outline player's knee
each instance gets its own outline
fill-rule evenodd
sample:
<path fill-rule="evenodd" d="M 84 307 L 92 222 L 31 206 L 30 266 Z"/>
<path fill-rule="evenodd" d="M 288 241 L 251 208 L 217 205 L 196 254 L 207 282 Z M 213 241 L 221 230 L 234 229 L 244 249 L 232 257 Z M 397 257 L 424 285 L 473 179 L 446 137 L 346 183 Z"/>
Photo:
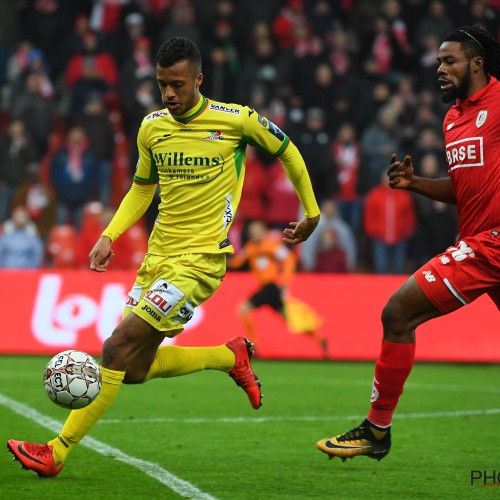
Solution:
<path fill-rule="evenodd" d="M 382 311 L 381 318 L 385 338 L 389 335 L 398 337 L 406 335 L 408 333 L 409 327 L 404 308 L 400 301 L 393 296 L 389 300 Z"/>
<path fill-rule="evenodd" d="M 107 338 L 104 342 L 102 350 L 102 365 L 108 368 L 118 370 L 124 370 L 126 365 L 126 361 L 134 347 L 128 334 L 126 329 L 118 325 L 113 332 L 111 336 Z"/>

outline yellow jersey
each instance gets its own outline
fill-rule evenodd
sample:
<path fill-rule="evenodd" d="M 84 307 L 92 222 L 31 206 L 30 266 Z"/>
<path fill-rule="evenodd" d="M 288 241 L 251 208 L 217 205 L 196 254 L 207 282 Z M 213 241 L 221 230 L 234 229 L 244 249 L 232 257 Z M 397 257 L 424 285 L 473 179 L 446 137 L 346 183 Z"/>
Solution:
<path fill-rule="evenodd" d="M 245 174 L 246 146 L 251 144 L 269 155 L 276 157 L 283 155 L 288 165 L 287 175 L 296 179 L 296 188 L 306 213 L 315 216 L 319 211 L 302 158 L 285 133 L 269 120 L 247 106 L 217 102 L 200 95 L 197 105 L 184 115 L 175 117 L 166 109 L 152 112 L 143 119 L 137 137 L 139 156 L 133 182 L 139 185 L 160 184 L 160 195 L 159 213 L 148 242 L 148 253 L 155 255 L 178 255 L 188 253 L 233 253 L 233 248 L 228 239 L 228 233 L 240 200 Z M 119 209 L 112 223 L 104 233 L 113 240 L 131 224 L 122 217 L 126 212 Z"/>

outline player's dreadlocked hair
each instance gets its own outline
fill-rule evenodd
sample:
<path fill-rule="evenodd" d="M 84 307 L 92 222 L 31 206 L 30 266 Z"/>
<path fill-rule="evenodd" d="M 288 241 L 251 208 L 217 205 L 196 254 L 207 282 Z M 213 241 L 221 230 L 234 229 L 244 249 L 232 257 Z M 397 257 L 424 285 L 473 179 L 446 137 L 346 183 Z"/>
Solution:
<path fill-rule="evenodd" d="M 174 37 L 163 43 L 159 49 L 156 56 L 156 61 L 160 67 L 169 67 L 181 61 L 189 61 L 195 69 L 197 73 L 200 73 L 202 68 L 202 59 L 198 48 L 194 42 L 186 38 L 180 37 Z"/>
<path fill-rule="evenodd" d="M 448 34 L 443 41 L 455 41 L 461 43 L 461 49 L 469 59 L 475 56 L 481 56 L 484 60 L 484 67 L 486 75 L 491 75 L 500 80 L 500 43 L 487 31 L 478 26 L 463 26 Z"/>

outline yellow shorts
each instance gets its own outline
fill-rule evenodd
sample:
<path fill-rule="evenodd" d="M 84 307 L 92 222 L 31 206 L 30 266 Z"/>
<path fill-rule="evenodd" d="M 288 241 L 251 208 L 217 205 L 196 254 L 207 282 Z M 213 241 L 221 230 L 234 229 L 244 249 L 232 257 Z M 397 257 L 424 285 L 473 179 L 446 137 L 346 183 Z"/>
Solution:
<path fill-rule="evenodd" d="M 226 271 L 226 253 L 219 254 L 186 254 L 178 256 L 157 256 L 147 254 L 137 274 L 135 283 L 129 293 L 123 317 L 132 312 L 138 316 L 168 337 L 174 337 L 183 331 L 184 326 L 193 316 L 195 308 L 209 298 L 219 287 Z"/>

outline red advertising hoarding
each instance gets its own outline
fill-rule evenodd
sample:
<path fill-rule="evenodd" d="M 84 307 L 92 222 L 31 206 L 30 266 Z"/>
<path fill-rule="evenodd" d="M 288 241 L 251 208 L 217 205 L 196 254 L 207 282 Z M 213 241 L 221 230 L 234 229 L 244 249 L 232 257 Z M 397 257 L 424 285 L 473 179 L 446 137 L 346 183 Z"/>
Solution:
<path fill-rule="evenodd" d="M 132 272 L 109 271 L 100 275 L 89 271 L 15 271 L 1 270 L 0 276 L 3 287 L 2 308 L 2 327 L 0 331 L 0 354 L 36 354 L 51 355 L 69 348 L 80 349 L 94 355 L 99 355 L 103 340 L 109 336 L 120 318 L 127 294 L 136 274 Z M 398 276 L 296 274 L 289 291 L 291 295 L 307 303 L 322 317 L 321 333 L 328 338 L 330 359 L 338 360 L 374 360 L 378 354 L 381 338 L 380 313 L 391 293 L 407 278 Z M 422 361 L 481 362 L 500 362 L 500 316 L 494 304 L 486 297 L 482 297 L 474 303 L 450 315 L 433 320 L 420 327 L 417 332 L 417 359 Z M 251 274 L 228 273 L 217 293 L 197 310 L 187 329 L 173 341 L 178 345 L 197 346 L 222 344 L 234 336 L 245 335 L 237 314 L 237 307 L 256 287 Z M 259 310 L 254 312 L 258 332 L 257 343 L 259 358 L 322 359 L 322 351 L 309 336 L 290 334 L 281 318 L 269 310 Z"/>

